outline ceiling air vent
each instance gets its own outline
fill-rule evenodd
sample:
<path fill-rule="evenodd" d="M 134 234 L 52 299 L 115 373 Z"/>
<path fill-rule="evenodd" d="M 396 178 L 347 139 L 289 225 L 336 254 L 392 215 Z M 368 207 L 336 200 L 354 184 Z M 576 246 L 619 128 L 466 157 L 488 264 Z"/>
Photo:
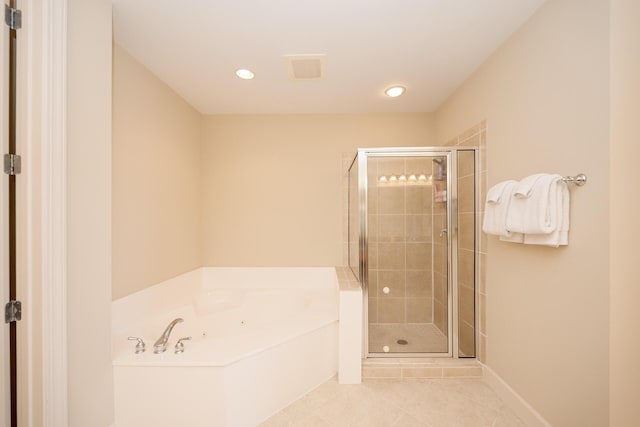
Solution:
<path fill-rule="evenodd" d="M 306 55 L 285 55 L 285 60 L 287 64 L 289 79 L 292 80 L 315 80 L 324 79 L 326 76 L 326 55 L 322 54 L 318 55 Z"/>

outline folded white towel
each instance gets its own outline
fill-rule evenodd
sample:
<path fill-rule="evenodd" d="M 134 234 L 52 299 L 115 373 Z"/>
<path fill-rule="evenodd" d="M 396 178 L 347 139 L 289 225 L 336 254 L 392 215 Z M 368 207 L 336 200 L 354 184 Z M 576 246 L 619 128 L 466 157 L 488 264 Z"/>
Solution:
<path fill-rule="evenodd" d="M 517 233 L 509 232 L 509 236 L 501 236 L 500 235 L 499 240 L 507 242 L 518 243 L 524 243 L 525 239 L 525 235 L 521 233 Z"/>
<path fill-rule="evenodd" d="M 487 194 L 486 203 L 500 203 L 502 200 L 502 196 L 504 192 L 506 186 L 511 186 L 518 183 L 513 180 L 508 180 L 499 183 L 490 188 Z"/>
<path fill-rule="evenodd" d="M 535 174 L 526 177 L 520 180 L 515 191 L 514 190 L 514 195 L 518 198 L 526 198 L 530 196 L 532 192 L 535 185 L 539 179 L 548 174 Z"/>
<path fill-rule="evenodd" d="M 558 197 L 559 183 L 564 183 L 561 176 L 556 174 L 537 174 L 523 179 L 516 190 L 515 196 L 511 201 L 506 221 L 506 228 L 511 232 L 527 234 L 548 234 L 558 229 L 561 222 L 561 205 L 562 199 Z M 522 185 L 525 180 L 526 184 Z"/>
<path fill-rule="evenodd" d="M 513 193 L 517 185 L 516 181 L 510 180 L 501 182 L 493 186 L 487 193 L 487 199 L 485 205 L 485 210 L 483 222 L 483 229 L 484 233 L 508 237 L 511 235 L 507 229 L 506 224 L 506 220 Z"/>
<path fill-rule="evenodd" d="M 568 245 L 568 234 L 570 226 L 570 193 L 567 185 L 562 179 L 556 182 L 556 210 L 555 214 L 558 219 L 558 225 L 551 233 L 545 234 L 525 234 L 523 243 L 528 244 L 543 245 L 555 247 Z"/>

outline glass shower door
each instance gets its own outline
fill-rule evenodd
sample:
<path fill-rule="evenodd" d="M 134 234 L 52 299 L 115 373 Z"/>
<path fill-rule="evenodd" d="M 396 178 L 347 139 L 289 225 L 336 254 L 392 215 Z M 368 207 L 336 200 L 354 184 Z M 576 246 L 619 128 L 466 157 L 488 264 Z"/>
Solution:
<path fill-rule="evenodd" d="M 410 155 L 390 153 L 369 153 L 366 157 L 366 247 L 367 259 L 365 275 L 368 309 L 368 353 L 436 353 L 451 354 L 450 345 L 448 267 L 448 199 L 447 193 L 449 153 L 414 153 Z"/>

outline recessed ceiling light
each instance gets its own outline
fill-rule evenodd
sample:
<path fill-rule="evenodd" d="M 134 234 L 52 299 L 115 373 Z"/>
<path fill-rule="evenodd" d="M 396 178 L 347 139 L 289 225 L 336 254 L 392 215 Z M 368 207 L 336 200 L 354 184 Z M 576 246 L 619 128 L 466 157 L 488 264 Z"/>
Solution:
<path fill-rule="evenodd" d="M 393 86 L 385 90 L 385 94 L 390 97 L 397 97 L 401 95 L 405 92 L 406 88 L 402 86 Z"/>
<path fill-rule="evenodd" d="M 239 69 L 235 72 L 237 76 L 237 77 L 247 80 L 253 79 L 255 76 L 253 72 L 251 70 L 247 69 Z"/>

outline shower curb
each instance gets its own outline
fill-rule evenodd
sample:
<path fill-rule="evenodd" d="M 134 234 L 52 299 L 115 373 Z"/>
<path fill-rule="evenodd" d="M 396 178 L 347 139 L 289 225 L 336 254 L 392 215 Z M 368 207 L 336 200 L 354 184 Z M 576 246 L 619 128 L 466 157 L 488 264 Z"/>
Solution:
<path fill-rule="evenodd" d="M 404 360 L 394 359 L 379 359 L 375 360 L 369 359 L 363 361 L 362 376 L 362 381 L 407 381 L 425 379 L 450 379 L 473 378 L 479 379 L 483 377 L 483 370 L 482 366 L 479 362 L 475 361 L 432 359 L 412 359 L 408 358 Z"/>

